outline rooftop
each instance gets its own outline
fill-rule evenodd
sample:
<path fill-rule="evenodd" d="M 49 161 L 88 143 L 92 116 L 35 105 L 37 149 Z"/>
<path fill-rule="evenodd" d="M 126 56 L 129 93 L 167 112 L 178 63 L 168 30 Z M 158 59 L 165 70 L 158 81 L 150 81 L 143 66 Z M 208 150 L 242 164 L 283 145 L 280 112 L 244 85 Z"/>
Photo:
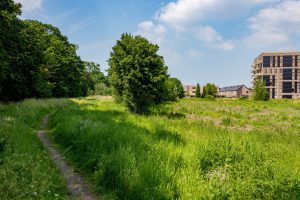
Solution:
<path fill-rule="evenodd" d="M 232 86 L 224 87 L 220 89 L 220 92 L 232 91 L 236 91 L 240 89 L 242 87 L 246 85 L 235 85 L 237 86 Z"/>

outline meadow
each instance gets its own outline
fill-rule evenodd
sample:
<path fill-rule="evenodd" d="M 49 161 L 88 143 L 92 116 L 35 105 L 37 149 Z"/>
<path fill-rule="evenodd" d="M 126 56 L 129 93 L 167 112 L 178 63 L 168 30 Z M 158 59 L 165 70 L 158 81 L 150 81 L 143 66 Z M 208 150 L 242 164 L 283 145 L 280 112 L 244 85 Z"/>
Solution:
<path fill-rule="evenodd" d="M 52 160 L 47 150 L 45 150 L 36 135 L 43 117 L 47 114 L 54 112 L 59 109 L 61 109 L 70 103 L 70 101 L 66 99 L 60 99 L 38 100 L 31 99 L 18 103 L 14 103 L 7 105 L 0 104 L 0 200 L 8 200 L 12 199 L 16 200 L 31 199 L 67 199 L 67 190 L 64 181 Z"/>
<path fill-rule="evenodd" d="M 62 109 L 58 110 L 50 116 L 51 137 L 68 159 L 90 182 L 103 199 L 300 199 L 300 101 L 288 100 L 272 100 L 268 102 L 259 102 L 247 100 L 218 99 L 214 101 L 191 99 L 184 99 L 177 102 L 153 107 L 150 114 L 141 116 L 129 113 L 124 106 L 117 104 L 112 100 L 95 97 L 75 99 Z"/>

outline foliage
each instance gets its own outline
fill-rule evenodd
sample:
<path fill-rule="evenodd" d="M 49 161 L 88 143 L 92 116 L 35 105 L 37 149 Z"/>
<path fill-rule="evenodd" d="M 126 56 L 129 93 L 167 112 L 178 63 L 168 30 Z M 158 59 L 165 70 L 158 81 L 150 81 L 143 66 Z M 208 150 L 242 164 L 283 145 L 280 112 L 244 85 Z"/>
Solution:
<path fill-rule="evenodd" d="M 180 80 L 176 78 L 170 78 L 165 81 L 166 86 L 166 94 L 164 96 L 165 100 L 168 101 L 176 101 L 177 98 L 183 98 L 185 96 L 184 93 L 184 89 L 182 84 Z"/>
<path fill-rule="evenodd" d="M 128 113 L 123 106 L 110 100 L 88 99 L 75 100 L 74 104 L 57 112 L 51 117 L 50 124 L 54 131 L 54 139 L 62 149 L 67 150 L 66 157 L 74 163 L 82 173 L 86 175 L 102 196 L 111 199 L 300 199 L 300 189 L 299 155 L 300 149 L 299 124 L 299 101 L 282 100 L 265 102 L 243 101 L 220 99 L 213 101 L 198 101 L 194 99 L 182 99 L 174 103 L 160 104 L 157 109 L 155 115 L 141 116 Z M 287 119 L 284 126 L 280 125 L 283 119 Z M 288 115 L 285 110 L 290 110 Z"/>
<path fill-rule="evenodd" d="M 254 81 L 254 85 L 253 92 L 252 96 L 253 100 L 260 101 L 268 101 L 270 97 L 270 96 L 267 90 L 265 82 L 260 79 L 261 78 L 256 78 Z"/>
<path fill-rule="evenodd" d="M 137 113 L 143 113 L 147 112 L 150 106 L 155 103 L 159 103 L 164 100 L 165 82 L 168 77 L 167 72 L 167 68 L 164 63 L 163 57 L 157 55 L 159 48 L 157 45 L 152 44 L 146 39 L 140 36 L 133 36 L 129 34 L 122 34 L 121 38 L 112 49 L 111 56 L 108 62 L 110 67 L 108 70 L 111 85 L 114 89 L 115 100 L 123 102 L 130 111 Z"/>
<path fill-rule="evenodd" d="M 85 68 L 84 73 L 83 84 L 83 93 L 85 97 L 88 93 L 89 90 L 91 92 L 89 93 L 94 93 L 96 85 L 97 84 L 99 84 L 105 82 L 105 78 L 104 74 L 100 71 L 100 65 L 93 62 L 84 62 Z"/>
<path fill-rule="evenodd" d="M 205 90 L 204 92 L 203 90 L 203 95 L 204 97 L 208 95 L 214 96 L 215 97 L 217 95 L 218 91 L 218 87 L 215 85 L 211 83 L 208 83 L 204 86 Z"/>
<path fill-rule="evenodd" d="M 204 98 L 205 100 L 209 100 L 210 101 L 215 100 L 215 96 L 210 95 L 206 95 Z"/>
<path fill-rule="evenodd" d="M 109 88 L 105 83 L 98 83 L 95 85 L 95 89 L 93 93 L 91 94 L 96 95 L 100 95 L 109 96 L 113 95 L 113 90 L 110 86 Z"/>
<path fill-rule="evenodd" d="M 203 99 L 206 95 L 206 87 L 204 85 L 202 93 L 202 97 Z"/>
<path fill-rule="evenodd" d="M 67 190 L 63 178 L 59 172 L 48 152 L 41 145 L 41 143 L 36 136 L 38 127 L 40 126 L 41 120 L 45 115 L 51 112 L 64 109 L 68 105 L 70 101 L 65 99 L 61 99 L 57 100 L 53 99 L 45 100 L 37 100 L 29 99 L 25 101 L 13 104 L 4 105 L 0 104 L 0 178 L 1 182 L 0 187 L 0 200 L 19 199 L 67 199 Z"/>
<path fill-rule="evenodd" d="M 201 94 L 200 87 L 199 83 L 197 83 L 196 92 L 196 98 L 201 98 Z"/>
<path fill-rule="evenodd" d="M 50 25 L 28 20 L 23 21 L 17 18 L 21 13 L 20 8 L 20 4 L 16 4 L 11 0 L 0 1 L 1 10 L 0 11 L 0 23 L 1 27 L 0 32 L 0 101 L 8 102 L 9 101 L 17 101 L 31 97 L 64 97 L 66 96 L 73 97 L 82 95 L 82 79 L 84 67 L 80 59 L 76 53 L 77 46 L 68 42 L 68 39 L 60 33 L 59 29 Z"/>

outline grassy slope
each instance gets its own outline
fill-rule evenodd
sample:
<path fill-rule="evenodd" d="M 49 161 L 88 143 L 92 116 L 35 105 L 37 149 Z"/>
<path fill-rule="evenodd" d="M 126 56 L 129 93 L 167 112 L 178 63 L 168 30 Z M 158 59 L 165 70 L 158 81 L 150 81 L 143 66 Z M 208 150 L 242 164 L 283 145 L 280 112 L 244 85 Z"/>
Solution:
<path fill-rule="evenodd" d="M 52 161 L 48 152 L 43 148 L 36 135 L 42 118 L 47 114 L 61 108 L 69 104 L 69 100 L 29 100 L 19 103 L 7 105 L 0 105 L 0 199 L 66 199 L 66 189 L 63 181 Z"/>
<path fill-rule="evenodd" d="M 124 108 L 109 100 L 81 99 L 76 101 L 73 105 L 56 113 L 51 119 L 51 125 L 54 129 L 54 140 L 67 150 L 66 156 L 72 160 L 78 168 L 88 176 L 99 191 L 108 199 L 227 199 L 300 199 L 300 137 L 299 133 L 300 123 L 300 101 L 281 101 L 259 102 L 220 99 L 216 101 L 206 101 L 191 99 L 182 100 L 176 103 L 154 108 L 152 116 L 137 116 L 126 112 Z"/>

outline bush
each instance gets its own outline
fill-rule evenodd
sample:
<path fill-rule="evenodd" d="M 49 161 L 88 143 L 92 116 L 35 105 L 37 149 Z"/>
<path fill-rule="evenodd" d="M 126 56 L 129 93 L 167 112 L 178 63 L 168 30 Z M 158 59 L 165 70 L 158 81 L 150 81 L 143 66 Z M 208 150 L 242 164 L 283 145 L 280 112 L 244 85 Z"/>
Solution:
<path fill-rule="evenodd" d="M 211 95 L 206 95 L 205 98 L 205 100 L 214 101 L 215 99 L 215 97 Z"/>
<path fill-rule="evenodd" d="M 260 101 L 268 101 L 270 97 L 268 92 L 266 86 L 265 82 L 260 79 L 261 78 L 256 78 L 254 82 L 253 97 L 252 95 L 253 100 Z"/>
<path fill-rule="evenodd" d="M 99 83 L 95 85 L 95 91 L 92 93 L 95 95 L 102 95 L 109 96 L 113 94 L 113 90 L 112 88 L 107 86 L 103 83 Z"/>

